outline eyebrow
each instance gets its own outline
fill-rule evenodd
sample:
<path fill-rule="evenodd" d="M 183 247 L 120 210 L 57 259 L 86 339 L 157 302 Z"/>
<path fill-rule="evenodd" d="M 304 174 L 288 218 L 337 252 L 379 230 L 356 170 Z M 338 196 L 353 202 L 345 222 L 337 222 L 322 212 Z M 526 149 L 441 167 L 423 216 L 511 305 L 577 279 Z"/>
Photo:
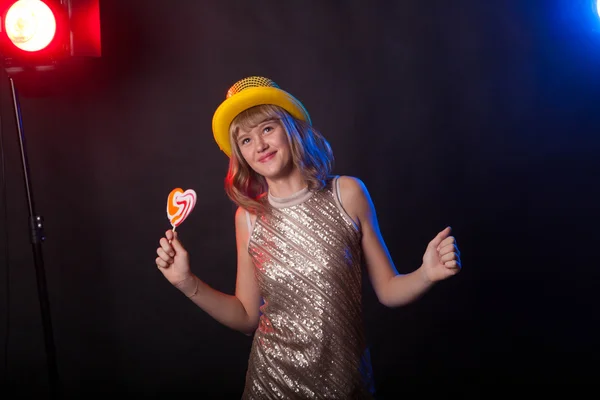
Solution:
<path fill-rule="evenodd" d="M 275 117 L 268 117 L 266 118 L 249 129 L 253 129 L 263 124 L 271 123 L 276 121 L 279 119 Z M 235 139 L 238 140 L 245 135 L 247 135 L 247 132 L 243 131 L 241 126 L 237 128 L 237 132 L 235 134 Z"/>

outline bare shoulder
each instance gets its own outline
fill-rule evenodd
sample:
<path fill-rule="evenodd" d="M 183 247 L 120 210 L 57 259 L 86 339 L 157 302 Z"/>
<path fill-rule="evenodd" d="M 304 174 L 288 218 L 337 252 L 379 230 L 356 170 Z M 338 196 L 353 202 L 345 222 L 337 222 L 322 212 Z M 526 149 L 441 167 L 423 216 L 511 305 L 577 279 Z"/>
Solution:
<path fill-rule="evenodd" d="M 358 200 L 361 198 L 365 198 L 369 195 L 365 185 L 363 181 L 356 177 L 350 176 L 340 176 L 339 179 L 340 194 L 343 201 L 345 197 L 350 200 Z"/>
<path fill-rule="evenodd" d="M 246 220 L 246 212 L 247 212 L 243 207 L 239 206 L 238 207 L 235 213 L 235 217 L 236 225 Z"/>
<path fill-rule="evenodd" d="M 248 211 L 244 208 L 240 206 L 236 209 L 235 216 L 235 224 L 237 229 L 244 228 L 245 231 L 247 231 L 248 224 L 247 222 L 248 214 L 253 225 L 256 219 L 256 215 Z"/>
<path fill-rule="evenodd" d="M 339 188 L 342 205 L 348 214 L 354 219 L 359 221 L 363 219 L 365 215 L 369 211 L 371 202 L 368 191 L 363 181 L 356 177 L 350 176 L 339 176 Z"/>

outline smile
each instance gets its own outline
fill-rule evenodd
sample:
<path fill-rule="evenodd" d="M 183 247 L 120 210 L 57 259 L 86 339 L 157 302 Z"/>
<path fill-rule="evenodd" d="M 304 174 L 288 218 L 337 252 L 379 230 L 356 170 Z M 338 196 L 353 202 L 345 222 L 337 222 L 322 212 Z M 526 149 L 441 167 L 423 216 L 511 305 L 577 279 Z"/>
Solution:
<path fill-rule="evenodd" d="M 271 160 L 274 156 L 276 153 L 276 151 L 274 151 L 262 157 L 258 160 L 259 162 L 264 163 Z"/>

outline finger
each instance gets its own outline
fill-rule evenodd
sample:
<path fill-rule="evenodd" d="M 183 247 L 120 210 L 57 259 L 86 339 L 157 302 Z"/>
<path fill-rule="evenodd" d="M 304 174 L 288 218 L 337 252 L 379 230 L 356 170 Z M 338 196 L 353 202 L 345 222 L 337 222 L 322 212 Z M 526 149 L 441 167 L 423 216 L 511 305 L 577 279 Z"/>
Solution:
<path fill-rule="evenodd" d="M 175 251 L 172 246 L 170 242 L 165 238 L 161 238 L 160 243 L 161 247 L 164 251 L 164 252 L 168 254 L 172 257 L 175 255 Z"/>
<path fill-rule="evenodd" d="M 165 236 L 169 242 L 170 241 L 173 239 L 174 233 L 171 229 L 170 229 L 165 232 Z"/>
<path fill-rule="evenodd" d="M 177 234 L 175 234 L 175 238 L 171 241 L 171 244 L 176 253 L 180 254 L 181 255 L 187 251 L 185 249 L 177 237 Z"/>
<path fill-rule="evenodd" d="M 452 260 L 444 263 L 444 266 L 449 269 L 454 270 L 460 270 L 462 267 L 459 261 L 457 260 Z"/>
<path fill-rule="evenodd" d="M 438 244 L 437 248 L 438 252 L 440 248 L 451 243 L 453 243 L 455 242 L 455 238 L 449 234 Z"/>
<path fill-rule="evenodd" d="M 449 235 L 451 231 L 451 227 L 448 226 L 443 230 L 439 232 L 436 236 L 430 243 L 430 245 L 437 249 L 439 252 L 439 246 L 442 241 Z"/>
<path fill-rule="evenodd" d="M 445 254 L 439 258 L 441 263 L 445 263 L 454 260 L 458 260 L 459 258 L 458 254 L 453 252 L 452 252 Z"/>
<path fill-rule="evenodd" d="M 456 240 L 454 236 L 449 236 L 442 240 L 438 247 L 438 251 L 441 248 L 450 244 L 456 244 Z"/>
<path fill-rule="evenodd" d="M 169 264 L 172 264 L 174 261 L 172 257 L 163 250 L 165 249 L 159 248 L 157 250 L 157 254 L 161 259 Z"/>
<path fill-rule="evenodd" d="M 458 254 L 459 256 L 460 254 L 460 252 L 458 248 L 455 244 L 452 243 L 444 246 L 443 243 L 442 245 L 441 243 L 439 251 L 440 257 L 446 254 L 453 252 Z"/>
<path fill-rule="evenodd" d="M 157 257 L 155 261 L 156 264 L 158 268 L 168 268 L 169 264 L 159 257 Z"/>

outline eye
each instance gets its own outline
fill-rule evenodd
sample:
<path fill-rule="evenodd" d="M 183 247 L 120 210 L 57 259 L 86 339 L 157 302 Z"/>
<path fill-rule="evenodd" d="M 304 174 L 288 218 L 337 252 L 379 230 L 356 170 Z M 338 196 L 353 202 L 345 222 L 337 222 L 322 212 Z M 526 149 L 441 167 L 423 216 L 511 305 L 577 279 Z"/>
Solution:
<path fill-rule="evenodd" d="M 264 133 L 268 133 L 274 129 L 270 126 L 266 126 L 263 130 Z"/>
<path fill-rule="evenodd" d="M 250 139 L 246 137 L 244 139 L 243 137 L 240 141 L 240 145 L 244 145 L 248 143 L 249 143 Z"/>

